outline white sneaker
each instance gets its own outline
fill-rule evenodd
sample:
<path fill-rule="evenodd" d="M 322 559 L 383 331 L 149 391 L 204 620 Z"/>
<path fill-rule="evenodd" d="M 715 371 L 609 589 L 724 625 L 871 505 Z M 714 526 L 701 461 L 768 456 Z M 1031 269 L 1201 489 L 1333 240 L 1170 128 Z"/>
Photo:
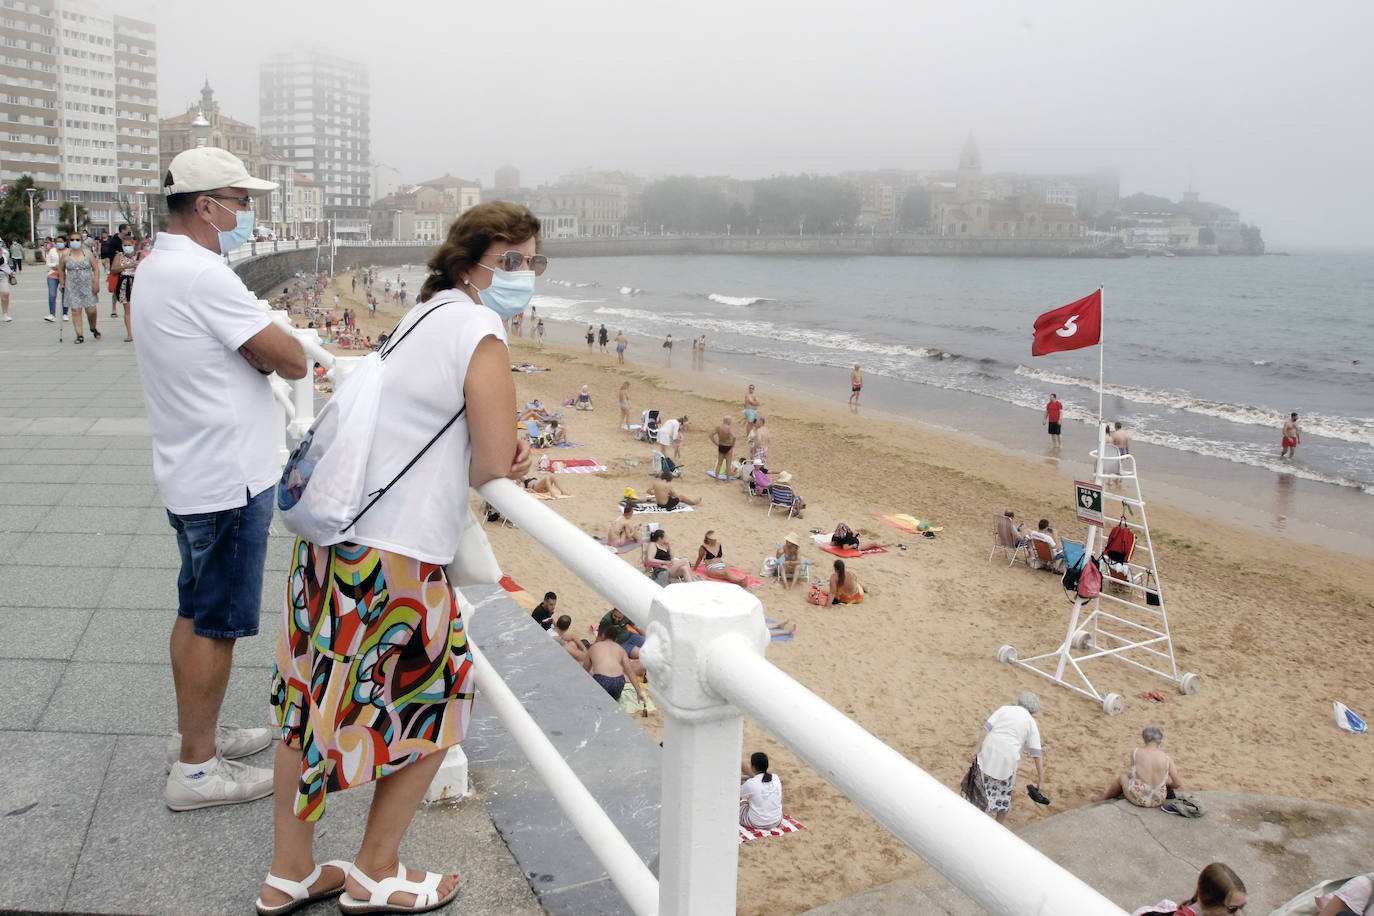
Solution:
<path fill-rule="evenodd" d="M 13 320 L 11 316 L 7 314 L 3 314 L 3 322 L 10 322 Z"/>
<path fill-rule="evenodd" d="M 273 773 L 271 769 L 254 767 L 231 760 L 220 759 L 212 772 L 192 778 L 185 777 L 180 766 L 174 767 L 168 777 L 164 795 L 167 806 L 174 811 L 183 811 L 248 802 L 272 795 Z"/>
<path fill-rule="evenodd" d="M 45 316 L 43 320 L 47 322 L 55 322 L 56 318 L 50 314 Z"/>
<path fill-rule="evenodd" d="M 268 747 L 279 731 L 271 728 L 245 728 L 230 724 L 219 724 L 216 729 L 216 752 L 219 757 L 227 759 L 236 759 L 254 754 Z M 180 732 L 168 739 L 166 754 L 166 765 L 168 773 L 179 759 L 181 740 Z"/>

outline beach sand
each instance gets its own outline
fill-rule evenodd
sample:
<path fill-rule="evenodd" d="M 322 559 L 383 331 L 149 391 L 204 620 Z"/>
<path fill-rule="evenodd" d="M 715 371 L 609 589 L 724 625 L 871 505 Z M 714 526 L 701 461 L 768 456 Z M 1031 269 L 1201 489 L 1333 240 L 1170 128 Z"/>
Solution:
<path fill-rule="evenodd" d="M 1161 724 L 1186 788 L 1273 794 L 1370 809 L 1374 795 L 1371 739 L 1337 730 L 1330 706 L 1337 699 L 1368 718 L 1374 714 L 1374 681 L 1367 674 L 1374 647 L 1374 566 L 1357 557 L 1240 529 L 1151 499 L 1149 466 L 1139 468 L 1180 670 L 1202 675 L 1201 692 L 1186 697 L 1161 678 L 1114 661 L 1088 667 L 1099 689 L 1125 696 L 1125 712 L 1110 718 L 1091 700 L 994 658 L 1000 644 L 1013 644 L 1023 658 L 1053 650 L 1065 635 L 1070 607 L 1056 575 L 988 559 L 993 514 L 1012 507 L 1023 521 L 1047 517 L 1060 535 L 1082 541 L 1087 529 L 1073 520 L 1072 479 L 1087 473 L 1087 456 L 1066 453 L 1063 462 L 988 449 L 947 431 L 849 411 L 847 376 L 837 376 L 833 403 L 806 401 L 759 389 L 772 440 L 769 467 L 790 472 L 807 505 L 805 519 L 790 521 L 748 502 L 739 482 L 719 483 L 704 474 L 715 453 L 706 435 L 728 413 L 742 431 L 741 401 L 749 379 L 724 377 L 708 356 L 709 372 L 692 372 L 689 341 L 682 342 L 669 371 L 658 347 L 632 346 L 628 355 L 658 362 L 616 367 L 614 352 L 590 354 L 572 338 L 583 330 L 549 323 L 550 333 L 569 345 L 535 348 L 528 338 L 511 340 L 511 361 L 550 367 L 548 372 L 515 375 L 520 403 L 538 397 L 567 417 L 568 438 L 579 447 L 549 450 L 550 458 L 596 458 L 608 472 L 557 477 L 573 497 L 548 504 L 588 533 L 604 536 L 624 487 L 645 493 L 651 446 L 620 430 L 616 393 L 622 379 L 631 381 L 632 417 L 646 407 L 692 418 L 682 447 L 686 469 L 675 487 L 705 500 L 694 512 L 652 517 L 666 528 L 677 555 L 693 557 L 705 531 L 714 528 L 732 565 L 753 573 L 788 532 L 803 534 L 802 555 L 828 574 L 832 558 L 811 544 L 805 532 L 843 522 L 909 548 L 854 560 L 851 565 L 872 594 L 859 606 L 819 608 L 772 582 L 755 589 L 768 617 L 797 623 L 796 640 L 771 644 L 767 659 L 951 788 L 957 787 L 988 714 L 1026 689 L 1038 692 L 1050 807 L 1032 805 L 1022 788 L 1035 771 L 1024 757 L 1008 825 L 1012 829 L 1090 802 L 1127 763 L 1144 725 Z M 918 858 L 752 722 L 745 721 L 743 756 L 762 749 L 783 781 L 785 810 L 808 828 L 797 834 L 745 844 L 740 850 L 739 913 L 789 914 L 924 871 Z M 536 598 L 554 590 L 579 636 L 607 610 L 602 600 L 512 527 L 486 528 L 504 571 Z M 907 534 L 874 519 L 885 513 L 907 513 L 945 527 L 933 541 Z M 391 327 L 401 311 L 387 307 L 360 323 L 372 336 Z M 556 407 L 588 384 L 598 407 L 593 413 Z M 662 720 L 655 714 L 645 724 L 657 737 Z M 1159 690 L 1163 705 L 1137 697 Z M 351 298 L 346 276 L 339 289 L 346 305 Z"/>

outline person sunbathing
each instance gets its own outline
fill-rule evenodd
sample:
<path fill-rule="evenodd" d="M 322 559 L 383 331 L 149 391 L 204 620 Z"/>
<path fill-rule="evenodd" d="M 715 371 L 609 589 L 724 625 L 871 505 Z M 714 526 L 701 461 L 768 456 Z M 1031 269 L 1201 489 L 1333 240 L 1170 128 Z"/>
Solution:
<path fill-rule="evenodd" d="M 768 626 L 770 638 L 794 635 L 797 625 L 793 622 L 784 620 L 780 623 L 774 623 Z"/>
<path fill-rule="evenodd" d="M 651 557 L 645 564 L 652 568 L 659 568 L 665 571 L 670 582 L 675 576 L 686 581 L 696 581 L 691 569 L 686 559 L 672 557 L 672 550 L 667 538 L 665 529 L 659 528 L 651 533 L 649 546 Z"/>
<path fill-rule="evenodd" d="M 694 568 L 704 566 L 703 573 L 708 578 L 732 583 L 742 587 L 747 587 L 747 577 L 731 571 L 729 567 L 723 560 L 723 547 L 714 536 L 714 530 L 708 530 L 699 549 Z"/>
<path fill-rule="evenodd" d="M 551 634 L 554 638 L 572 658 L 580 664 L 584 664 L 590 644 L 584 640 L 579 640 L 570 635 L 571 619 L 569 615 L 564 614 L 559 617 L 554 624 Z"/>
<path fill-rule="evenodd" d="M 522 482 L 522 486 L 527 490 L 534 493 L 547 495 L 554 498 L 562 498 L 570 495 L 560 487 L 552 474 L 541 477 L 527 477 Z"/>
<path fill-rule="evenodd" d="M 834 570 L 829 580 L 828 589 L 833 603 L 844 604 L 856 604 L 862 602 L 866 594 L 865 590 L 854 573 L 847 570 L 843 560 L 836 559 L 833 566 Z"/>
<path fill-rule="evenodd" d="M 843 523 L 839 523 L 831 537 L 831 546 L 856 549 L 861 551 L 876 548 L 886 548 L 888 544 L 878 539 L 871 531 L 864 529 L 853 530 Z"/>
<path fill-rule="evenodd" d="M 529 403 L 519 417 L 520 422 L 532 419 L 542 422 L 547 422 L 557 419 L 562 419 L 562 413 L 549 413 L 546 409 L 544 404 L 541 399 L 536 399 Z"/>
<path fill-rule="evenodd" d="M 799 536 L 794 533 L 789 533 L 784 539 L 775 556 L 778 561 L 778 572 L 781 583 L 785 589 L 790 589 L 799 580 L 802 564 L 799 554 L 800 546 Z"/>
<path fill-rule="evenodd" d="M 607 537 L 607 543 L 614 547 L 620 547 L 630 543 L 639 544 L 639 526 L 633 521 L 634 505 L 626 504 L 621 515 L 610 524 Z"/>
<path fill-rule="evenodd" d="M 655 504 L 664 509 L 671 510 L 682 504 L 693 506 L 700 504 L 701 499 L 688 496 L 677 492 L 668 482 L 674 479 L 671 471 L 665 471 L 650 487 Z"/>
<path fill-rule="evenodd" d="M 1102 795 L 1093 801 L 1104 801 L 1123 796 L 1133 804 L 1140 807 L 1158 807 L 1165 803 L 1169 789 L 1181 788 L 1181 784 L 1173 761 L 1160 747 L 1163 737 L 1162 727 L 1151 725 L 1144 728 L 1142 732 L 1143 745 L 1132 752 L 1130 769 L 1113 780 Z"/>

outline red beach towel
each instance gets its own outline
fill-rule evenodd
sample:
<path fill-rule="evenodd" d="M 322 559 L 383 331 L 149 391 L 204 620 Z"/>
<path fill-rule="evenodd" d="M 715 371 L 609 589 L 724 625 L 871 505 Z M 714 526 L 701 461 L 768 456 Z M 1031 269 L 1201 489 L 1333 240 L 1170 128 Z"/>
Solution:
<path fill-rule="evenodd" d="M 790 833 L 797 832 L 806 828 L 790 816 L 784 814 L 781 823 L 778 827 L 767 830 L 759 830 L 742 826 L 738 827 L 739 840 L 741 844 L 752 840 L 769 837 L 775 837 Z"/>

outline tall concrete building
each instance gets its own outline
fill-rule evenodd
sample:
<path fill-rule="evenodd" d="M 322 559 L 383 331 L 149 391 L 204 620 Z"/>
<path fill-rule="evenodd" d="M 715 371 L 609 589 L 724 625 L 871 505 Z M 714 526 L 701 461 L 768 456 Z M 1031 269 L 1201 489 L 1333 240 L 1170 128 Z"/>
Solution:
<path fill-rule="evenodd" d="M 0 124 L 0 181 L 11 182 L 28 173 L 45 193 L 38 222 L 39 235 L 54 234 L 59 217 L 70 221 L 74 204 L 85 208 L 91 228 L 111 227 L 147 211 L 148 199 L 159 193 L 156 70 L 156 30 L 153 24 L 116 15 L 98 6 L 76 0 L 0 0 Z"/>
<path fill-rule="evenodd" d="M 334 233 L 343 236 L 363 236 L 369 233 L 368 215 L 371 201 L 370 90 L 367 66 L 317 50 L 283 53 L 263 63 L 260 70 L 260 136 L 283 158 L 292 163 L 295 172 L 322 190 L 324 219 L 333 220 Z"/>

